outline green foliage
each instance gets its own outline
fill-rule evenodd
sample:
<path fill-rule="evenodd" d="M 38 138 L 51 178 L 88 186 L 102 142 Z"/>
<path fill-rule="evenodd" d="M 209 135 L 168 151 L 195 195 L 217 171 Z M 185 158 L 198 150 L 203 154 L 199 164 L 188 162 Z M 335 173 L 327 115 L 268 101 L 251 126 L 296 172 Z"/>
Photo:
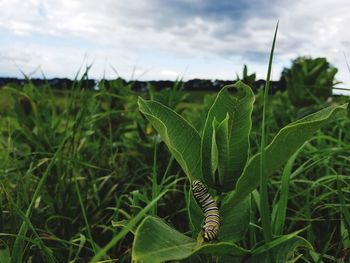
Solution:
<path fill-rule="evenodd" d="M 135 239 L 133 247 L 133 258 L 136 262 L 153 263 L 163 262 L 169 260 L 177 260 L 186 258 L 198 254 L 223 255 L 241 256 L 249 253 L 249 251 L 237 246 L 234 244 L 226 242 L 221 242 L 213 244 L 206 244 L 198 247 L 196 240 L 188 237 L 180 233 L 167 224 L 162 219 L 151 217 L 147 217 L 140 225 L 135 235 Z"/>
<path fill-rule="evenodd" d="M 282 73 L 281 80 L 285 81 L 287 86 L 287 90 L 291 103 L 297 107 L 306 106 L 323 102 L 332 95 L 332 87 L 338 83 L 335 80 L 335 76 L 337 72 L 336 68 L 330 65 L 328 61 L 324 58 L 318 58 L 314 59 L 306 57 L 299 57 L 293 61 L 291 68 L 285 68 Z"/>
<path fill-rule="evenodd" d="M 313 134 L 323 126 L 329 122 L 334 120 L 338 117 L 344 116 L 347 110 L 348 104 L 345 104 L 341 106 L 333 106 L 329 107 L 307 116 L 282 128 L 274 138 L 270 144 L 265 148 L 266 159 L 265 174 L 270 175 L 275 171 L 289 159 L 306 141 L 310 139 Z M 260 173 L 260 153 L 259 153 L 250 158 L 244 170 L 237 183 L 236 190 L 232 195 L 230 200 L 233 206 L 252 192 L 258 185 L 257 175 Z"/>
<path fill-rule="evenodd" d="M 299 148 L 288 160 L 283 170 L 281 181 L 280 191 L 280 195 L 272 212 L 272 218 L 273 222 L 274 232 L 277 235 L 281 235 L 283 232 L 285 221 L 286 216 L 288 199 L 290 178 L 292 172 L 292 168 L 294 164 L 295 160 L 305 144 Z"/>
<path fill-rule="evenodd" d="M 228 196 L 225 197 L 220 208 L 220 212 L 221 218 L 218 239 L 222 241 L 233 243 L 237 242 L 243 239 L 245 234 L 246 234 L 249 226 L 250 220 L 250 206 L 251 200 L 249 196 L 240 202 L 240 203 L 233 207 L 228 199 L 230 197 Z"/>
<path fill-rule="evenodd" d="M 112 220 L 119 223 L 124 221 L 124 226 L 146 206 L 154 201 L 161 191 L 171 189 L 176 192 L 178 180 L 172 174 L 164 176 L 153 193 L 148 192 L 149 183 L 145 184 L 151 170 L 146 164 L 153 162 L 153 151 L 154 137 L 145 136 L 140 149 L 140 131 L 147 130 L 144 121 L 137 111 L 136 97 L 131 89 L 118 80 L 114 81 L 107 87 L 100 83 L 100 91 L 85 91 L 81 85 L 83 80 L 87 79 L 87 74 L 83 74 L 82 79 L 76 81 L 70 91 L 57 91 L 48 86 L 36 87 L 29 81 L 23 87 L 9 86 L 3 91 L 10 96 L 12 104 L 1 124 L 0 135 L 0 175 L 1 179 L 0 194 L 1 211 L 0 216 L 0 244 L 8 244 L 2 254 L 8 253 L 11 257 L 11 262 L 25 262 L 31 260 L 37 262 L 55 262 L 84 261 L 103 251 L 105 241 L 114 240 L 113 247 L 103 257 L 124 251 L 124 244 L 118 244 L 130 230 L 116 240 L 112 238 L 116 230 L 111 224 Z M 165 169 L 170 157 L 160 149 L 160 155 L 166 159 L 158 168 L 160 172 Z M 132 191 L 139 191 L 139 195 L 130 196 Z M 156 205 L 162 205 L 163 201 L 158 201 Z M 125 254 L 126 261 L 131 255 Z M 119 224 L 116 228 L 120 228 L 123 224 Z"/>
<path fill-rule="evenodd" d="M 273 262 L 282 263 L 289 262 L 290 258 L 294 258 L 295 249 L 304 248 L 309 250 L 313 250 L 311 244 L 304 239 L 296 235 L 301 231 L 297 231 L 297 232 L 282 236 L 273 240 L 269 243 L 263 246 L 261 246 L 253 250 L 253 256 L 246 261 L 250 263 L 270 263 L 271 261 L 270 257 L 273 255 Z M 295 260 L 290 260 L 293 262 Z"/>
<path fill-rule="evenodd" d="M 242 74 L 242 78 L 241 79 L 237 73 L 236 80 L 239 81 L 239 80 L 241 81 L 247 85 L 251 87 L 253 87 L 255 86 L 256 78 L 256 73 L 248 74 L 248 70 L 247 65 L 244 65 Z"/>
<path fill-rule="evenodd" d="M 203 172 L 203 180 L 218 194 L 218 199 L 222 201 L 219 208 L 221 217 L 221 228 L 217 245 L 221 247 L 221 243 L 226 241 L 232 246 L 242 238 L 248 227 L 248 222 L 250 215 L 250 202 L 248 197 L 259 184 L 260 164 L 260 153 L 256 154 L 247 161 L 249 146 L 248 138 L 250 133 L 252 105 L 254 98 L 249 87 L 240 82 L 233 86 L 243 91 L 243 95 L 237 95 L 231 96 L 228 92 L 228 86 L 219 92 L 208 113 L 201 137 L 183 118 L 170 109 L 158 103 L 139 99 L 139 107 L 162 137 L 165 143 L 190 180 L 201 178 Z M 288 125 L 281 129 L 265 150 L 265 177 L 267 178 L 290 158 L 313 134 L 327 123 L 347 113 L 348 103 L 341 106 L 331 106 Z M 133 251 L 134 259 L 142 261 L 151 259 L 150 255 L 159 260 L 173 260 L 188 257 L 198 251 L 205 252 L 204 246 L 199 239 L 196 246 L 193 241 L 165 225 L 157 219 L 155 223 L 151 220 L 147 221 L 147 225 L 141 224 L 138 229 L 139 236 L 136 236 Z M 300 246 L 310 247 L 308 243 L 294 234 L 280 236 L 271 242 L 271 251 L 262 253 L 266 247 L 252 251 L 251 262 L 263 259 L 268 255 L 280 262 L 287 260 L 287 256 L 293 256 L 293 251 Z M 240 174 L 229 172 L 221 166 L 220 160 L 225 160 L 223 164 L 238 164 Z M 191 215 L 194 210 L 191 206 L 188 210 L 192 224 L 198 222 L 198 213 Z M 161 240 L 160 244 L 149 245 L 156 230 L 156 236 Z M 226 183 L 238 178 L 237 183 L 228 186 L 219 183 L 224 179 Z M 220 250 L 218 256 L 231 255 L 227 250 Z M 180 237 L 176 242 L 174 240 L 164 245 L 170 237 Z M 198 172 L 198 159 L 202 164 L 202 170 Z M 189 245 L 184 249 L 180 246 L 182 242 Z M 171 249 L 171 253 L 163 254 L 163 250 Z M 240 149 L 231 157 L 232 150 Z M 199 143 L 200 139 L 201 151 L 198 151 Z M 283 224 L 280 218 L 278 224 Z M 285 208 L 281 207 L 281 214 Z M 218 174 L 213 173 L 218 169 Z M 227 195 L 222 193 L 228 191 Z M 190 200 L 190 204 L 195 204 Z"/>
<path fill-rule="evenodd" d="M 200 150 L 200 137 L 197 131 L 183 118 L 169 108 L 155 101 L 146 101 L 140 98 L 138 101 L 140 111 L 144 114 L 160 134 L 174 156 L 186 174 L 188 176 L 192 179 L 196 179 L 201 180 L 199 152 Z"/>
<path fill-rule="evenodd" d="M 103 247 L 104 248 L 99 249 L 98 253 L 92 258 L 91 262 L 98 262 L 102 257 L 106 255 L 109 250 L 117 244 L 117 242 L 121 240 L 127 233 L 133 229 L 133 228 L 146 214 L 166 192 L 162 192 L 157 196 L 144 208 L 123 228 L 124 229 L 117 234 L 119 235 L 114 236 L 113 239 L 108 242 L 108 244 Z"/>
<path fill-rule="evenodd" d="M 201 160 L 203 177 L 205 182 L 210 186 L 220 191 L 228 191 L 233 189 L 237 180 L 243 169 L 248 157 L 249 149 L 249 142 L 248 138 L 251 127 L 251 116 L 254 99 L 254 95 L 249 87 L 241 82 L 238 82 L 232 86 L 228 86 L 222 89 L 218 94 L 208 113 L 203 130 L 201 145 Z M 228 91 L 229 87 L 238 89 L 238 93 L 231 97 Z"/>
<path fill-rule="evenodd" d="M 148 85 L 148 89 L 150 94 L 150 98 L 153 100 L 157 101 L 166 106 L 177 111 L 177 107 L 179 107 L 181 102 L 182 102 L 189 96 L 183 89 L 182 82 L 180 81 L 175 81 L 173 87 L 166 88 L 161 90 L 157 92 L 154 87 L 151 86 L 153 85 Z"/>
<path fill-rule="evenodd" d="M 29 80 L 22 86 L 8 85 L 1 90 L 0 153 L 0 262 L 74 262 L 107 261 L 130 262 L 133 255 L 136 260 L 171 260 L 178 257 L 183 262 L 263 262 L 273 258 L 270 262 L 339 262 L 349 256 L 350 240 L 349 236 L 350 168 L 349 158 L 350 146 L 350 122 L 344 114 L 347 98 L 333 96 L 332 106 L 295 123 L 296 114 L 285 93 L 277 93 L 268 98 L 270 102 L 266 107 L 266 166 L 268 170 L 268 197 L 271 211 L 272 241 L 263 243 L 261 194 L 256 188 L 259 176 L 258 162 L 260 149 L 262 104 L 261 92 L 255 96 L 254 110 L 250 109 L 253 98 L 249 98 L 250 90 L 231 86 L 217 96 L 201 92 L 184 93 L 179 86 L 164 90 L 138 94 L 132 90 L 132 84 L 126 85 L 120 78 L 109 82 L 100 81 L 98 90 L 84 90 L 84 82 L 89 77 L 84 73 L 80 80 L 76 80 L 71 90 L 60 91 L 52 89 L 49 85 L 36 86 Z M 200 233 L 203 214 L 193 198 L 188 186 L 189 179 L 197 177 L 208 183 L 202 176 L 201 145 L 204 131 L 209 128 L 212 132 L 209 143 L 211 154 L 207 156 L 210 167 L 215 172 L 209 191 L 216 199 L 220 208 L 221 224 L 217 242 L 202 243 Z M 158 115 L 155 119 L 164 132 L 158 135 L 148 119 L 138 111 L 137 98 L 141 94 L 140 104 L 149 115 Z M 243 140 L 235 144 L 243 150 L 232 156 L 228 150 L 229 136 Z M 227 156 L 238 164 L 234 167 L 243 167 L 243 171 L 233 174 L 227 173 Z M 166 143 L 181 148 L 176 159 L 168 149 Z M 291 155 L 296 148 L 291 144 L 304 140 L 306 135 L 309 139 Z M 173 245 L 180 241 L 189 246 L 182 250 Z M 216 114 L 206 126 L 209 109 Z M 222 179 L 232 182 L 226 186 L 216 185 Z M 219 105 L 218 101 L 233 103 L 234 107 Z M 250 116 L 243 120 L 237 117 L 240 112 Z M 232 123 L 233 133 L 228 129 Z M 315 132 L 316 126 L 323 129 Z M 187 136 L 194 133 L 192 140 Z"/>
<path fill-rule="evenodd" d="M 0 255 L 0 262 L 3 263 L 10 263 L 11 261 L 10 252 L 9 248 L 6 244 L 2 243 L 4 244 L 1 244 Z"/>

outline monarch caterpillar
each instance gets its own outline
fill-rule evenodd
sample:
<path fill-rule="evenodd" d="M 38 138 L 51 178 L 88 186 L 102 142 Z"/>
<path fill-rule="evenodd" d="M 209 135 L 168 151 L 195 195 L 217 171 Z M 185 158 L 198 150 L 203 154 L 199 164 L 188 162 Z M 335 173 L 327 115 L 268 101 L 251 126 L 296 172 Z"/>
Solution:
<path fill-rule="evenodd" d="M 205 216 L 203 228 L 203 238 L 205 242 L 211 241 L 217 238 L 220 223 L 219 212 L 216 202 L 209 193 L 207 188 L 204 184 L 197 180 L 192 181 L 192 192 L 198 204 L 201 208 Z"/>

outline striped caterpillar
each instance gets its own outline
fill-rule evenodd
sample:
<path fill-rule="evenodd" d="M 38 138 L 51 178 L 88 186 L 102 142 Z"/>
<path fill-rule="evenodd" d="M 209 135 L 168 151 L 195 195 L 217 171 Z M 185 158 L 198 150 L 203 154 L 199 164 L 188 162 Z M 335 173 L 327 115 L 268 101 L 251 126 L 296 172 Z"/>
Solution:
<path fill-rule="evenodd" d="M 203 228 L 203 238 L 205 242 L 211 241 L 217 238 L 220 223 L 219 212 L 216 202 L 209 193 L 207 188 L 204 184 L 197 180 L 192 181 L 192 192 L 198 204 L 201 208 L 205 216 Z"/>

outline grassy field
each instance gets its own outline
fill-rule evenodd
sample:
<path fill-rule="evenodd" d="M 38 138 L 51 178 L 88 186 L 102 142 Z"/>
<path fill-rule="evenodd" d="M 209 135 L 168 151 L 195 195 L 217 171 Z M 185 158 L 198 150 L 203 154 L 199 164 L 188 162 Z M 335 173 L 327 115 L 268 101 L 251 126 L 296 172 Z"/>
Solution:
<path fill-rule="evenodd" d="M 251 131 L 246 135 L 250 145 L 248 159 L 261 152 L 262 125 L 266 131 L 265 145 L 270 144 L 281 128 L 311 113 L 327 109 L 310 119 L 303 119 L 290 127 L 275 153 L 265 152 L 265 169 L 270 169 L 270 165 L 279 162 L 266 179 L 268 208 L 262 205 L 259 170 L 252 170 L 253 181 L 228 189 L 202 178 L 209 186 L 210 192 L 221 206 L 222 228 L 233 230 L 229 238 L 220 233 L 217 240 L 210 243 L 210 248 L 204 246 L 199 232 L 203 218 L 191 196 L 190 182 L 196 175 L 183 169 L 193 152 L 187 156 L 182 151 L 183 163 L 173 150 L 183 142 L 187 144 L 194 142 L 184 136 L 180 139 L 175 135 L 185 133 L 190 127 L 201 135 L 207 128 L 206 118 L 217 94 L 193 93 L 189 94 L 176 88 L 142 94 L 137 94 L 117 81 L 108 89 L 102 87 L 97 91 L 84 91 L 77 81 L 70 92 L 58 94 L 49 87 L 35 87 L 29 83 L 22 87 L 6 86 L 0 92 L 0 161 L 0 262 L 98 262 L 130 262 L 132 258 L 141 262 L 156 262 L 182 259 L 186 262 L 287 262 L 337 262 L 346 262 L 350 255 L 350 214 L 349 210 L 350 186 L 350 122 L 346 114 L 346 97 L 334 97 L 330 100 L 300 108 L 292 106 L 286 92 L 273 94 L 266 105 L 266 118 L 262 124 L 263 96 L 262 92 L 255 95 L 251 118 Z M 137 100 L 139 95 L 146 99 L 152 99 L 170 107 L 158 112 L 159 105 L 146 102 L 141 114 Z M 237 201 L 224 210 L 232 194 L 237 199 L 232 189 L 245 196 L 245 201 Z M 161 130 L 151 115 L 161 120 L 163 114 L 166 132 Z M 182 115 L 187 121 L 182 127 L 182 120 L 165 122 L 176 118 L 175 112 Z M 185 249 L 175 247 L 187 243 L 191 251 L 183 255 Z M 262 225 L 262 217 L 270 219 L 268 227 Z M 230 93 L 232 97 L 242 100 L 238 93 Z M 169 252 L 164 256 L 161 252 L 162 248 Z M 288 154 L 286 149 L 296 149 Z"/>

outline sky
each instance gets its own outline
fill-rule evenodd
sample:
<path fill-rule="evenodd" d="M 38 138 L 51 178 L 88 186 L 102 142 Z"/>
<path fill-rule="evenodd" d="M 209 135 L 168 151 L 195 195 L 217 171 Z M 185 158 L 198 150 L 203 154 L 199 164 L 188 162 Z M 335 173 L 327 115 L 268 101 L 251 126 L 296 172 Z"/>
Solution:
<path fill-rule="evenodd" d="M 248 65 L 248 72 L 257 74 L 258 78 L 266 78 L 268 59 L 276 24 L 279 20 L 279 27 L 273 65 L 272 79 L 278 80 L 283 67 L 289 67 L 292 60 L 299 56 L 326 57 L 330 63 L 339 69 L 336 79 L 343 82 L 342 87 L 348 87 L 350 83 L 350 73 L 347 67 L 345 57 L 350 57 L 350 36 L 349 32 L 350 18 L 350 1 L 346 0 L 327 1 L 301 0 L 252 0 L 248 1 L 220 0 L 138 0 L 132 1 L 110 0 L 0 0 L 0 76 L 21 77 L 23 72 L 33 77 L 63 77 L 74 78 L 80 68 L 92 64 L 89 75 L 93 78 L 115 78 L 120 76 L 126 79 L 155 80 L 167 80 L 200 78 L 205 79 L 235 79 L 237 74 L 241 75 L 244 63 Z"/>

